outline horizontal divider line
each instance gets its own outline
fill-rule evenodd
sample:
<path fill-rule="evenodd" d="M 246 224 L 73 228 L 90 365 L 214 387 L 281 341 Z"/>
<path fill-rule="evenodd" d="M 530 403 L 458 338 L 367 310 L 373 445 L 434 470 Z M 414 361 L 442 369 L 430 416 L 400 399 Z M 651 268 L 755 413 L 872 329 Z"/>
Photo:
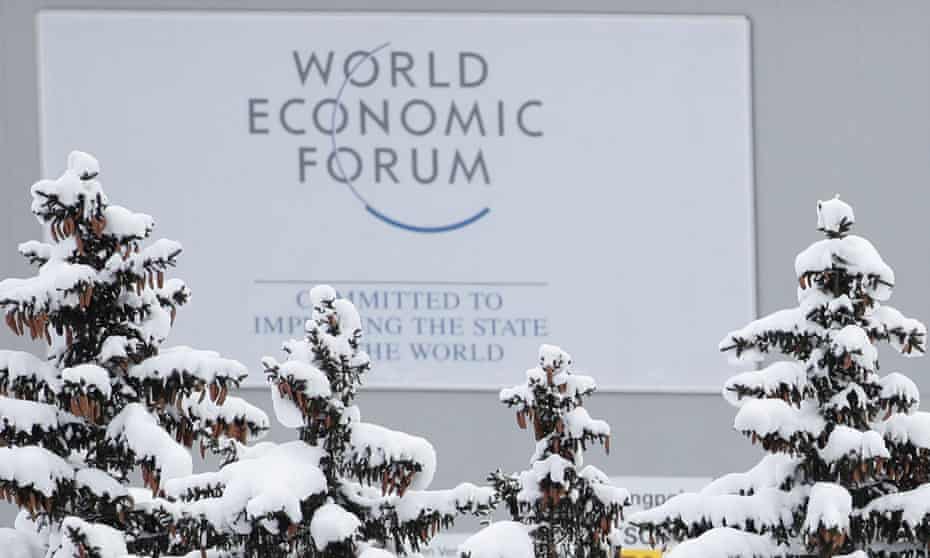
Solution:
<path fill-rule="evenodd" d="M 653 395 L 668 396 L 687 395 L 720 397 L 720 389 L 704 387 L 688 386 L 677 387 L 645 386 L 631 386 L 627 387 L 613 387 L 599 388 L 595 391 L 595 395 Z M 463 393 L 498 393 L 504 386 L 498 387 L 466 385 L 427 385 L 421 384 L 401 385 L 379 385 L 361 385 L 360 392 L 375 392 L 414 393 L 418 392 Z M 270 388 L 266 385 L 249 382 L 239 387 L 240 390 L 265 390 Z"/>
<path fill-rule="evenodd" d="M 254 284 L 340 284 L 363 285 L 393 285 L 442 286 L 512 286 L 545 287 L 550 284 L 545 281 L 457 281 L 389 280 L 380 281 L 376 280 L 331 280 L 295 279 L 255 279 Z"/>

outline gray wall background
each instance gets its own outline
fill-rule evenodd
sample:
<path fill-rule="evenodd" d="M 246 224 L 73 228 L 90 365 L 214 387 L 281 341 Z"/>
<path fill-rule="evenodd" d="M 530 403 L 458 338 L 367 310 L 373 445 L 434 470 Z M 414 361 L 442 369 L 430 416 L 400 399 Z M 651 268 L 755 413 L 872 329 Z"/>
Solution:
<path fill-rule="evenodd" d="M 201 1 L 186 0 L 80 1 L 0 0 L 0 277 L 25 276 L 31 272 L 15 251 L 16 244 L 40 234 L 29 208 L 28 187 L 39 178 L 35 14 L 42 8 L 365 10 L 389 11 L 572 12 L 706 14 L 740 14 L 750 17 L 752 28 L 757 237 L 758 311 L 762 314 L 795 304 L 794 255 L 820 236 L 815 230 L 815 201 L 839 193 L 857 209 L 858 232 L 871 239 L 898 275 L 894 305 L 909 315 L 930 322 L 930 261 L 926 239 L 930 238 L 930 33 L 930 4 L 924 1 L 782 0 L 580 0 L 571 4 L 550 0 L 413 0 Z M 718 395 L 634 394 L 596 394 L 589 405 L 592 414 L 610 422 L 614 431 L 610 457 L 591 450 L 589 461 L 615 475 L 713 476 L 750 467 L 762 455 L 731 428 L 734 411 Z M 434 487 L 446 487 L 462 480 L 480 482 L 493 469 L 515 470 L 526 466 L 533 446 L 528 433 L 518 430 L 512 413 L 490 392 L 365 391 L 359 399 L 366 419 L 429 438 L 440 456 Z M 929 362 L 902 359 L 883 349 L 883 372 L 900 371 L 910 375 L 923 390 L 930 387 Z M 271 411 L 267 390 L 245 390 L 244 396 Z M 0 335 L 0 348 L 30 348 L 4 331 Z M 290 431 L 275 427 L 269 439 L 291 440 Z M 10 509 L 0 507 L 0 524 L 9 524 Z M 202 327 L 223 327 L 221 320 Z"/>

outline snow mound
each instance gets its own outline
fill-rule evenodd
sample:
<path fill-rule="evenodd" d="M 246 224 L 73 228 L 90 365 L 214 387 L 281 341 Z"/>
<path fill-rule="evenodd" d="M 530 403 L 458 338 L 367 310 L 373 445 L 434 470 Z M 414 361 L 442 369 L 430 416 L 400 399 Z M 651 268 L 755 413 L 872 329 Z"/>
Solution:
<path fill-rule="evenodd" d="M 667 558 L 717 558 L 735 556 L 742 558 L 757 558 L 786 555 L 787 551 L 784 547 L 778 547 L 772 539 L 766 536 L 749 533 L 728 527 L 720 527 L 709 530 L 695 539 L 685 541 L 675 547 L 667 554 Z"/>
<path fill-rule="evenodd" d="M 6 558 L 43 558 L 45 555 L 45 549 L 42 540 L 34 534 L 14 529 L 6 528 L 0 528 L 0 546 L 3 550 L 3 556 Z"/>
<path fill-rule="evenodd" d="M 468 558 L 534 558 L 533 541 L 529 533 L 528 527 L 520 523 L 512 521 L 501 521 L 493 523 L 467 539 L 459 548 L 459 553 Z"/>
<path fill-rule="evenodd" d="M 359 553 L 357 558 L 396 558 L 394 554 L 386 550 L 369 545 L 365 545 Z"/>

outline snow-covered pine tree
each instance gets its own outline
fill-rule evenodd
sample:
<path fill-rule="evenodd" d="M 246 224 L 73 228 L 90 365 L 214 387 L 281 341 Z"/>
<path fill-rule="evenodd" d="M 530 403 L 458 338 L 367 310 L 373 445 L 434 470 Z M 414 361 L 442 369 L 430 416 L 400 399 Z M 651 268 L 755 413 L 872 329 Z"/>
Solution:
<path fill-rule="evenodd" d="M 177 517 L 179 530 L 213 548 L 234 556 L 270 558 L 291 556 L 337 558 L 378 558 L 420 549 L 440 528 L 450 527 L 457 515 L 465 513 L 485 514 L 494 503 L 493 490 L 464 483 L 448 490 L 426 490 L 434 474 L 437 455 L 427 440 L 361 421 L 359 409 L 353 402 L 371 363 L 367 354 L 360 348 L 361 320 L 352 302 L 338 297 L 334 289 L 322 284 L 311 289 L 312 317 L 307 323 L 307 338 L 285 342 L 286 361 L 263 358 L 277 418 L 284 426 L 299 430 L 299 440 L 278 445 L 265 442 L 250 448 L 233 442 L 227 463 L 219 471 L 166 482 L 165 492 L 176 502 L 156 501 L 151 504 Z"/>
<path fill-rule="evenodd" d="M 848 233 L 854 222 L 853 208 L 837 198 L 817 204 L 818 228 L 827 236 L 797 255 L 798 306 L 771 314 L 725 336 L 719 348 L 739 361 L 758 362 L 771 353 L 780 353 L 794 360 L 776 362 L 760 370 L 738 374 L 727 381 L 722 394 L 738 409 L 734 427 L 769 453 L 751 471 L 723 476 L 696 494 L 681 495 L 656 508 L 635 514 L 630 521 L 650 533 L 657 543 L 693 539 L 674 548 L 674 556 L 737 555 L 741 556 L 836 555 L 855 552 L 876 557 L 927 556 L 930 526 L 930 414 L 918 412 L 919 394 L 914 382 L 897 372 L 880 377 L 876 342 L 885 341 L 905 356 L 920 356 L 925 350 L 926 327 L 884 303 L 891 295 L 895 276 L 868 240 Z"/>
<path fill-rule="evenodd" d="M 110 204 L 98 180 L 99 163 L 87 153 L 71 152 L 66 171 L 56 180 L 41 180 L 32 186 L 32 207 L 47 240 L 21 243 L 20 252 L 40 269 L 35 277 L 0 281 L 0 303 L 12 332 L 47 344 L 47 360 L 16 350 L 0 352 L 0 496 L 22 508 L 15 529 L 0 529 L 5 555 L 100 558 L 138 552 L 150 555 L 168 545 L 163 519 L 136 509 L 127 485 L 130 472 L 139 469 L 147 491 L 158 493 L 165 480 L 191 474 L 192 460 L 188 449 L 194 444 L 213 447 L 219 438 L 231 437 L 243 441 L 267 428 L 268 418 L 262 411 L 227 393 L 247 374 L 243 365 L 210 352 L 181 347 L 158 349 L 171 329 L 177 308 L 188 301 L 191 293 L 181 280 L 164 278 L 182 250 L 179 243 L 164 239 L 142 246 L 154 228 L 153 217 Z"/>
<path fill-rule="evenodd" d="M 573 373 L 571 356 L 557 346 L 541 345 L 537 366 L 526 371 L 526 382 L 500 391 L 500 401 L 516 409 L 516 419 L 520 428 L 532 427 L 536 445 L 529 470 L 514 474 L 492 473 L 489 478 L 499 499 L 505 503 L 513 521 L 492 524 L 464 543 L 461 550 L 463 558 L 523 558 L 530 547 L 537 558 L 569 557 L 573 558 L 608 557 L 611 551 L 609 535 L 622 518 L 622 507 L 628 505 L 629 491 L 610 485 L 607 476 L 592 465 L 583 466 L 583 452 L 590 443 L 602 443 L 609 454 L 610 444 L 610 427 L 604 420 L 591 419 L 582 401 L 596 390 L 593 377 Z M 532 545 L 525 541 L 529 535 Z"/>

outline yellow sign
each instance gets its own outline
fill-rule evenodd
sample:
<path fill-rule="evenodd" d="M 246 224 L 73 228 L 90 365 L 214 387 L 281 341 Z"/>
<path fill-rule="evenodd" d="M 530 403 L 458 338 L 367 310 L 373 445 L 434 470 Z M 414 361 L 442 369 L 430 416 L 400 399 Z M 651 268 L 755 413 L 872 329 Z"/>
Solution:
<path fill-rule="evenodd" d="M 661 558 L 662 554 L 661 550 L 645 549 L 634 549 L 622 548 L 618 558 Z"/>

